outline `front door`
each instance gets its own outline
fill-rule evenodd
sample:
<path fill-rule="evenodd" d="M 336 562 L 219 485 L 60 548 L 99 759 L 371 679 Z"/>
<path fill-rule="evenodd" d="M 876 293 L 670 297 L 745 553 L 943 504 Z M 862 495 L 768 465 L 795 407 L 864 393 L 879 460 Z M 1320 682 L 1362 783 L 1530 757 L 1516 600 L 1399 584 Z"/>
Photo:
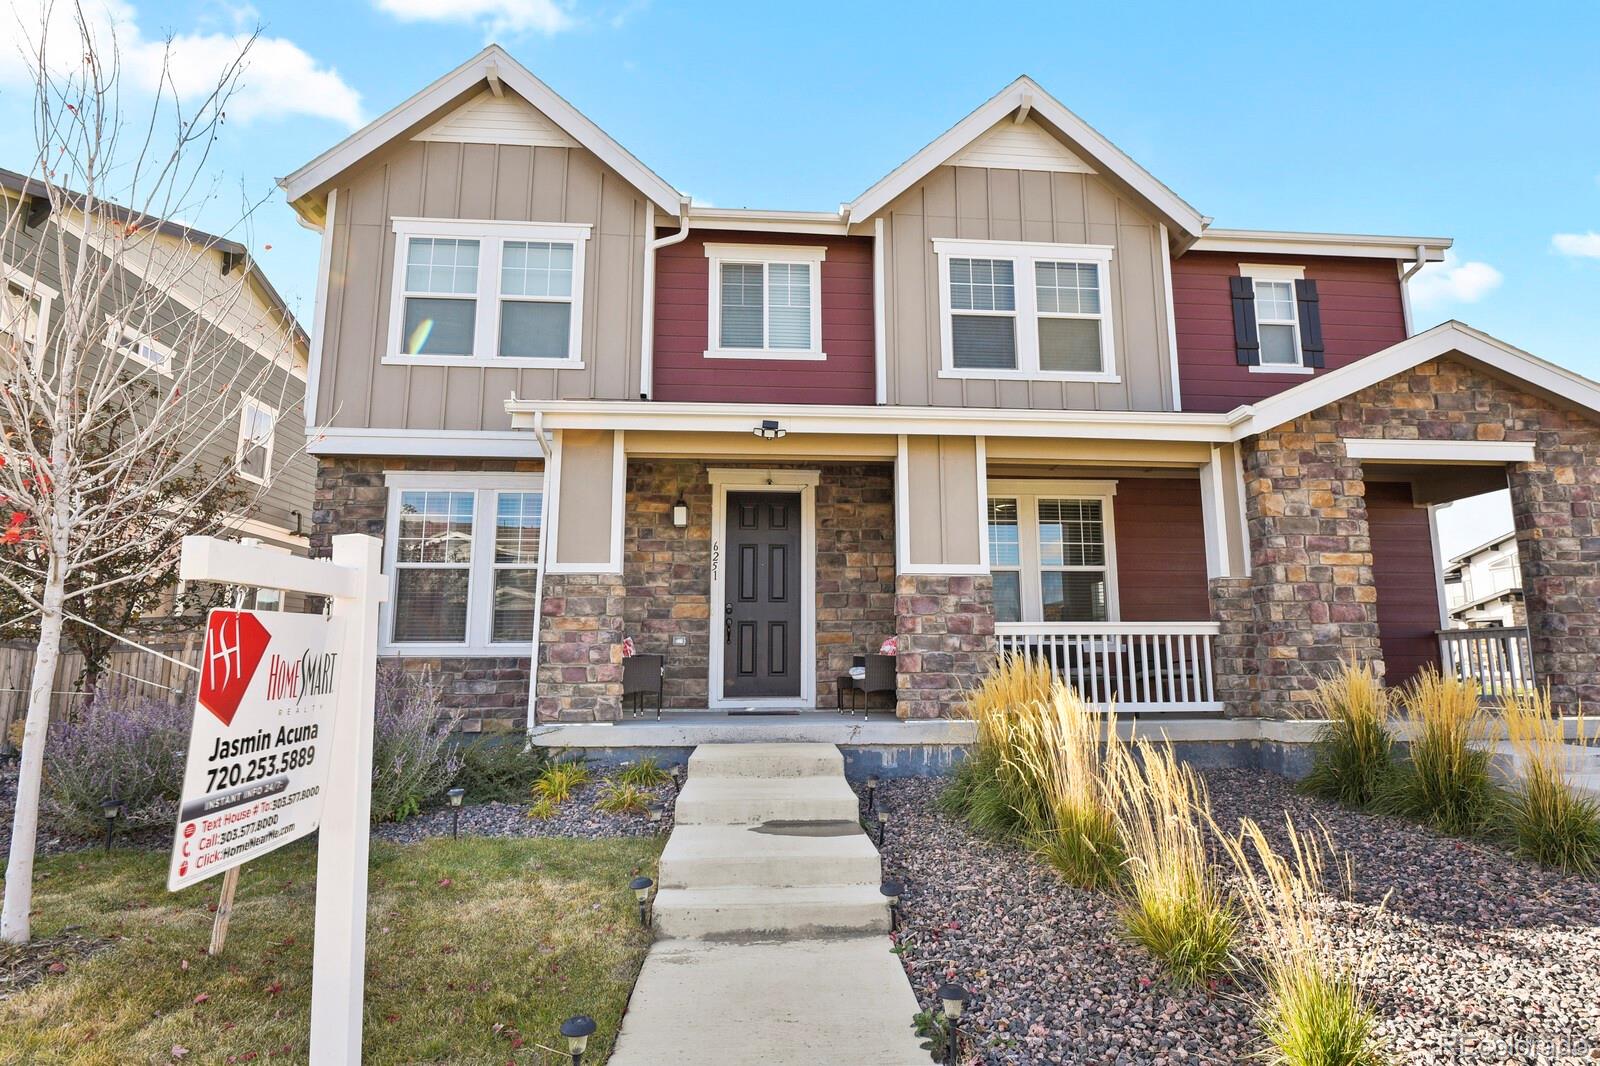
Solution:
<path fill-rule="evenodd" d="M 727 578 L 724 582 L 723 627 L 723 696 L 727 699 L 798 699 L 802 693 L 800 652 L 802 617 L 800 568 L 802 511 L 799 493 L 758 491 L 728 491 L 726 503 Z"/>

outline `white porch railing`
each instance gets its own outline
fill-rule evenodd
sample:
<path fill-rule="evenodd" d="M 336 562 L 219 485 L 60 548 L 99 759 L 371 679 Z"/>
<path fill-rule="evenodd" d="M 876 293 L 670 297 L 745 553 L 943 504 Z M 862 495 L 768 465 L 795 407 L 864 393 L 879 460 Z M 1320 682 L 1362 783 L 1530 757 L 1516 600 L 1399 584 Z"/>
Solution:
<path fill-rule="evenodd" d="M 1483 627 L 1438 631 L 1443 668 L 1446 675 L 1477 681 L 1484 696 L 1498 700 L 1515 692 L 1532 689 L 1535 685 L 1529 630 L 1525 627 Z"/>
<path fill-rule="evenodd" d="M 1208 622 L 1053 623 L 996 623 L 999 652 L 1040 659 L 1091 703 L 1102 706 L 1114 705 L 1118 713 L 1219 713 L 1223 708 L 1214 691 L 1212 644 L 1221 627 Z"/>

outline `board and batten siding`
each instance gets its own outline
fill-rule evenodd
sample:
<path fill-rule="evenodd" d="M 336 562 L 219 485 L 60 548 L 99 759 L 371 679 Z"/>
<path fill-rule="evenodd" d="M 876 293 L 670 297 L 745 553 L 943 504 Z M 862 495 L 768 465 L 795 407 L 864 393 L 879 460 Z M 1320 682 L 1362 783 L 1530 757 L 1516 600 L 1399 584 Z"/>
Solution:
<path fill-rule="evenodd" d="M 888 358 L 887 400 L 891 404 L 1057 410 L 1172 410 L 1173 402 L 1162 260 L 1167 256 L 1158 222 L 1131 200 L 1094 175 L 943 165 L 885 208 L 886 341 Z M 1113 383 L 940 378 L 940 302 L 934 238 L 981 239 L 1113 246 L 1111 287 L 1115 369 L 1121 381 Z"/>
<path fill-rule="evenodd" d="M 856 237 L 825 237 L 718 230 L 697 234 L 657 252 L 653 397 L 661 401 L 836 404 L 873 404 L 875 396 L 871 239 Z M 820 265 L 821 348 L 826 360 L 740 359 L 707 359 L 710 274 L 706 243 L 825 248 L 826 257 Z"/>
<path fill-rule="evenodd" d="M 640 307 L 647 212 L 653 212 L 644 195 L 584 148 L 405 140 L 338 179 L 317 418 L 322 426 L 428 430 L 507 430 L 511 424 L 503 403 L 513 393 L 525 399 L 632 399 L 640 394 Z M 385 364 L 396 242 L 392 220 L 398 217 L 591 224 L 585 258 L 581 369 L 413 366 Z"/>
<path fill-rule="evenodd" d="M 1326 365 L 1315 374 L 1321 376 L 1407 338 L 1397 265 L 1393 260 L 1270 256 L 1251 253 L 1190 252 L 1174 261 L 1172 267 L 1181 392 L 1185 411 L 1226 412 L 1242 404 L 1253 403 L 1305 382 L 1309 375 L 1258 372 L 1237 363 L 1229 279 L 1239 275 L 1239 262 L 1305 267 L 1305 277 L 1317 283 Z"/>

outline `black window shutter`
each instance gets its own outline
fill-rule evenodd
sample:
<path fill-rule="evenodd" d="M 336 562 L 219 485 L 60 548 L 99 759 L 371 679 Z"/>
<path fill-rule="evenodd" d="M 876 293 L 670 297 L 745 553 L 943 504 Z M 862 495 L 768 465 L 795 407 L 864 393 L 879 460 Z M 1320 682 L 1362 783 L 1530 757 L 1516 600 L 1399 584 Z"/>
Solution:
<path fill-rule="evenodd" d="M 1249 277 L 1235 276 L 1229 278 L 1231 295 L 1237 359 L 1238 365 L 1251 366 L 1260 365 L 1260 347 L 1255 308 L 1253 280 Z"/>
<path fill-rule="evenodd" d="M 1304 365 L 1314 368 L 1324 368 L 1324 346 L 1320 315 L 1320 306 L 1315 280 L 1301 279 L 1295 282 Z"/>

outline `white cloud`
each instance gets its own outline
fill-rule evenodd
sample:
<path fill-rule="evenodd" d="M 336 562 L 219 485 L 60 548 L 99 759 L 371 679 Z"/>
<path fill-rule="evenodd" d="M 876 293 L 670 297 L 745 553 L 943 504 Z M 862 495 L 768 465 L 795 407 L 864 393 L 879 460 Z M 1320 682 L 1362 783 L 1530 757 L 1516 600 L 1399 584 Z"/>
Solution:
<path fill-rule="evenodd" d="M 170 40 L 146 37 L 136 9 L 124 0 L 85 0 L 82 12 L 101 53 L 116 49 L 124 92 L 154 93 L 161 85 L 164 68 L 181 100 L 192 106 L 216 84 L 226 65 L 240 53 L 249 37 L 247 32 L 198 32 L 173 35 Z M 305 115 L 328 119 L 352 128 L 362 123 L 360 96 L 333 68 L 321 65 L 290 39 L 263 35 L 252 44 L 228 110 L 230 119 L 237 122 Z M 45 61 L 52 72 L 62 77 L 75 73 L 81 64 L 78 30 L 73 23 L 73 4 L 46 0 L 10 0 L 9 11 L 0 15 L 0 84 L 27 85 L 31 79 L 28 57 L 36 54 L 45 12 L 50 11 Z"/>
<path fill-rule="evenodd" d="M 1567 256 L 1583 258 L 1600 258 L 1600 233 L 1589 231 L 1583 234 L 1571 233 L 1559 233 L 1552 236 L 1552 249 L 1558 253 Z"/>
<path fill-rule="evenodd" d="M 482 26 L 489 35 L 536 32 L 551 35 L 571 27 L 574 21 L 569 11 L 555 0 L 374 0 L 376 8 L 404 21 L 427 21 L 465 23 Z"/>
<path fill-rule="evenodd" d="M 1503 279 L 1502 273 L 1490 265 L 1480 261 L 1461 262 L 1453 251 L 1446 251 L 1444 261 L 1427 265 L 1413 277 L 1409 284 L 1412 302 L 1421 309 L 1449 304 L 1474 303 L 1499 286 Z"/>

